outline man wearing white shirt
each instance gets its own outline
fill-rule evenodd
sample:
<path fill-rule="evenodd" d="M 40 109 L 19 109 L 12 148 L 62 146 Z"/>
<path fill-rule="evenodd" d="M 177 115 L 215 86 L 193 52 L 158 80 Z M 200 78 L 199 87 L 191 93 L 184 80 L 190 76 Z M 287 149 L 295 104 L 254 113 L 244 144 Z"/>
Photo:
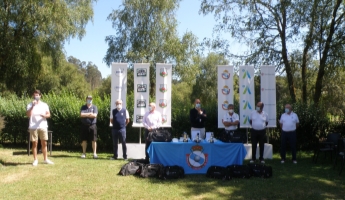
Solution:
<path fill-rule="evenodd" d="M 256 110 L 252 112 L 250 117 L 250 121 L 249 121 L 252 127 L 251 132 L 252 152 L 252 159 L 249 163 L 254 163 L 256 160 L 256 155 L 257 143 L 259 142 L 260 155 L 259 159 L 262 164 L 264 164 L 265 163 L 263 158 L 264 148 L 264 144 L 266 136 L 266 127 L 268 124 L 268 117 L 267 113 L 263 111 L 264 106 L 264 102 L 258 102 L 256 106 Z"/>
<path fill-rule="evenodd" d="M 142 121 L 145 128 L 145 153 L 146 157 L 145 158 L 146 162 L 149 162 L 149 155 L 147 152 L 147 150 L 151 143 L 151 141 L 148 141 L 148 133 L 160 127 L 161 126 L 162 118 L 161 113 L 155 110 L 156 106 L 156 104 L 152 102 L 149 105 L 149 111 L 145 113 L 145 114 Z"/>
<path fill-rule="evenodd" d="M 297 164 L 296 155 L 296 128 L 298 127 L 299 123 L 299 119 L 297 115 L 297 114 L 292 111 L 292 107 L 290 104 L 286 104 L 285 107 L 285 113 L 282 114 L 280 119 L 281 135 L 281 164 L 285 163 L 286 155 L 286 144 L 288 140 L 289 142 L 292 153 L 292 159 L 294 164 Z"/>
<path fill-rule="evenodd" d="M 233 132 L 237 130 L 237 128 L 239 121 L 239 116 L 238 114 L 234 112 L 234 106 L 233 104 L 229 104 L 228 107 L 228 111 L 224 116 L 222 120 L 222 124 L 223 123 L 225 127 L 225 131 L 233 131 Z"/>
<path fill-rule="evenodd" d="M 40 139 L 42 147 L 42 151 L 44 159 L 44 163 L 49 164 L 55 164 L 47 158 L 47 150 L 48 130 L 48 124 L 46 119 L 50 117 L 50 113 L 48 105 L 40 100 L 41 98 L 41 94 L 40 90 L 35 90 L 33 94 L 33 101 L 27 105 L 27 109 L 26 113 L 29 118 L 29 124 L 30 140 L 32 143 L 32 151 L 34 159 L 33 166 L 37 166 L 38 164 L 37 153 L 37 148 L 38 140 Z"/>

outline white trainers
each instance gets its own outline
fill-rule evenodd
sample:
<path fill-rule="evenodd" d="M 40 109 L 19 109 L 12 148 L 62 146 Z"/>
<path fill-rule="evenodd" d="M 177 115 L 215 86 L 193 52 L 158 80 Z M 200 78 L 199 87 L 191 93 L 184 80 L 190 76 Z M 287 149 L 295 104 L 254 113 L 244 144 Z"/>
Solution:
<path fill-rule="evenodd" d="M 254 163 L 254 160 L 250 160 L 250 163 Z"/>
<path fill-rule="evenodd" d="M 265 161 L 263 160 L 261 160 L 261 164 L 265 164 Z"/>
<path fill-rule="evenodd" d="M 37 166 L 38 164 L 38 160 L 34 160 L 34 162 L 32 164 L 33 166 Z"/>
<path fill-rule="evenodd" d="M 297 161 L 295 160 L 294 159 L 293 164 L 297 164 Z"/>
<path fill-rule="evenodd" d="M 50 165 L 55 164 L 53 162 L 48 159 L 47 159 L 43 162 L 46 164 L 52 164 Z"/>
<path fill-rule="evenodd" d="M 86 156 L 87 155 L 83 154 L 82 153 L 81 158 L 85 158 Z"/>
<path fill-rule="evenodd" d="M 281 160 L 281 164 L 284 164 L 286 162 L 283 160 Z"/>

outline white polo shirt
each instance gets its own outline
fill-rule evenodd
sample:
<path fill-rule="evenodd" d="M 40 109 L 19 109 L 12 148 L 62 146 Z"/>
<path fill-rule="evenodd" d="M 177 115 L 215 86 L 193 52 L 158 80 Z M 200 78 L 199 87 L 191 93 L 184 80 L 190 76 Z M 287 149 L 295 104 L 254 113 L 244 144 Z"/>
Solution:
<path fill-rule="evenodd" d="M 290 114 L 284 113 L 281 115 L 280 122 L 282 125 L 282 130 L 287 132 L 290 131 L 295 131 L 296 129 L 296 124 L 299 123 L 299 119 L 296 113 L 292 112 Z"/>
<path fill-rule="evenodd" d="M 49 112 L 49 108 L 47 104 L 41 101 L 39 103 L 34 106 L 32 112 L 31 116 L 29 120 L 29 129 L 47 128 L 48 126 L 48 124 L 46 118 L 45 118 L 40 115 L 45 115 L 47 111 L 48 112 Z M 31 103 L 27 105 L 27 111 L 30 110 L 33 105 Z"/>
<path fill-rule="evenodd" d="M 231 116 L 228 112 L 224 115 L 223 120 L 223 122 L 232 122 L 239 121 L 239 115 L 236 113 L 234 112 Z M 231 125 L 233 126 L 225 127 L 225 130 L 235 130 L 237 129 L 237 125 Z"/>
<path fill-rule="evenodd" d="M 264 130 L 266 127 L 266 122 L 268 122 L 268 114 L 264 111 L 263 111 L 260 113 L 255 110 L 255 111 L 252 112 L 250 118 L 252 121 L 252 128 L 256 130 Z"/>

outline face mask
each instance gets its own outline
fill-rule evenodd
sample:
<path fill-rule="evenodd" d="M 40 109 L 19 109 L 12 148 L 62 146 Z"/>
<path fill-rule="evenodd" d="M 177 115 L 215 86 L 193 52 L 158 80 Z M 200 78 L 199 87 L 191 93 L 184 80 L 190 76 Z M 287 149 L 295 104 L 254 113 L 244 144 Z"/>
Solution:
<path fill-rule="evenodd" d="M 41 100 L 40 99 L 40 96 L 36 96 L 33 98 L 37 101 Z"/>
<path fill-rule="evenodd" d="M 119 110 L 123 109 L 122 108 L 122 106 L 123 105 L 120 104 L 116 105 L 116 108 Z"/>
<path fill-rule="evenodd" d="M 149 107 L 149 111 L 151 112 L 152 111 L 152 107 L 150 105 Z"/>
<path fill-rule="evenodd" d="M 285 113 L 288 113 L 290 110 L 287 108 L 285 108 Z"/>
<path fill-rule="evenodd" d="M 91 104 L 92 102 L 92 100 L 88 99 L 87 102 L 87 104 Z"/>
<path fill-rule="evenodd" d="M 256 107 L 256 111 L 260 111 L 260 107 Z"/>
<path fill-rule="evenodd" d="M 196 103 L 195 108 L 200 108 L 201 106 L 201 104 L 197 104 Z"/>
<path fill-rule="evenodd" d="M 233 113 L 234 111 L 235 110 L 231 109 L 230 108 L 229 113 Z"/>

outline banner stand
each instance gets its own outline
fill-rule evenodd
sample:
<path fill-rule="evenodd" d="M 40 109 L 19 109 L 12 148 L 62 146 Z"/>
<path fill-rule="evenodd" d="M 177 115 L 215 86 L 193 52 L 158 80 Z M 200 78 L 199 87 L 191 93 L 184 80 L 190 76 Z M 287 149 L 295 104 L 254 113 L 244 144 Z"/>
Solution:
<path fill-rule="evenodd" d="M 139 144 L 141 144 L 141 128 L 140 126 L 139 137 Z"/>
<path fill-rule="evenodd" d="M 267 137 L 267 142 L 269 145 L 269 142 L 270 130 L 271 129 L 267 128 L 267 133 L 268 133 L 266 137 Z"/>
<path fill-rule="evenodd" d="M 247 140 L 247 145 L 248 143 L 248 128 L 246 128 L 246 132 Z"/>

